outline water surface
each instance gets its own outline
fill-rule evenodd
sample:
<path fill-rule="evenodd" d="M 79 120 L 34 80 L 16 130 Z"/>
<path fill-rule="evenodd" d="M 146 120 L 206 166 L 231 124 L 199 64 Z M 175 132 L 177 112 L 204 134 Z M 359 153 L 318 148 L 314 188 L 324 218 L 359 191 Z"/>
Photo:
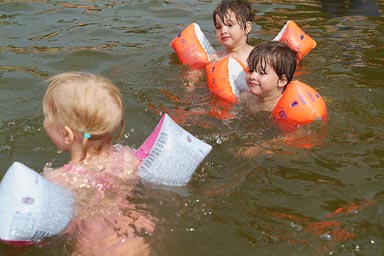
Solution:
<path fill-rule="evenodd" d="M 138 147 L 153 129 L 163 112 L 167 112 L 189 131 L 212 145 L 214 149 L 196 172 L 188 186 L 168 190 L 143 183 L 137 189 L 134 200 L 158 218 L 157 230 L 150 240 L 155 255 L 384 255 L 384 173 L 384 130 L 384 89 L 383 84 L 384 38 L 383 1 L 373 1 L 261 1 L 254 4 L 256 19 L 250 37 L 253 44 L 273 39 L 287 20 L 292 19 L 317 41 L 318 46 L 306 56 L 301 70 L 296 78 L 314 87 L 326 101 L 329 118 L 327 125 L 314 124 L 302 128 L 299 136 L 282 133 L 266 113 L 252 114 L 239 104 L 232 109 L 233 119 L 221 120 L 209 114 L 214 98 L 209 92 L 204 80 L 198 83 L 193 93 L 186 91 L 183 77 L 189 69 L 180 64 L 168 43 L 191 22 L 197 22 L 213 45 L 218 48 L 215 40 L 211 14 L 218 1 L 94 1 L 68 2 L 31 0 L 27 1 L 0 1 L 0 103 L 0 177 L 14 161 L 19 161 L 39 171 L 48 160 L 59 166 L 69 160 L 64 153 L 58 153 L 43 131 L 41 101 L 47 85 L 43 81 L 49 76 L 69 70 L 79 70 L 99 73 L 112 79 L 120 88 L 125 99 L 126 129 L 124 143 Z M 69 255 L 70 248 L 62 238 L 52 238 L 39 245 L 26 248 L 15 248 L 0 244 L 0 255 Z M 259 146 L 262 150 L 256 156 L 245 159 L 235 157 L 235 153 L 243 146 Z"/>

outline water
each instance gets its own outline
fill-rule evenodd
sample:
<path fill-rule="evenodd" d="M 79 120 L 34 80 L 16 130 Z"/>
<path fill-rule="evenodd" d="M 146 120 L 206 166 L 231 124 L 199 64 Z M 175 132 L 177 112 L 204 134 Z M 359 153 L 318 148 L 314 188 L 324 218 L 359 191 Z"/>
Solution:
<path fill-rule="evenodd" d="M 214 149 L 196 172 L 191 182 L 185 187 L 167 190 L 145 184 L 138 185 L 134 200 L 158 218 L 157 230 L 150 241 L 154 255 L 384 255 L 384 190 L 383 157 L 384 89 L 382 85 L 384 26 L 382 1 L 322 1 L 306 0 L 295 3 L 290 1 L 263 1 L 254 4 L 257 17 L 250 36 L 254 44 L 274 38 L 286 21 L 292 19 L 317 41 L 318 46 L 306 56 L 298 79 L 314 87 L 323 97 L 327 104 L 329 120 L 325 126 L 310 125 L 302 129 L 300 138 L 281 133 L 266 114 L 250 114 L 240 105 L 233 108 L 234 120 L 221 120 L 203 113 L 209 112 L 212 98 L 204 80 L 197 84 L 194 93 L 185 90 L 183 77 L 189 69 L 180 65 L 168 42 L 191 22 L 197 22 L 214 47 L 218 47 L 215 41 L 211 13 L 218 1 L 100 1 L 64 2 L 31 0 L 27 1 L 0 1 L 0 103 L 0 177 L 16 159 L 38 171 L 46 162 L 53 161 L 57 166 L 68 160 L 66 153 L 58 153 L 43 131 L 41 101 L 47 85 L 42 81 L 51 75 L 70 70 L 83 70 L 102 74 L 112 79 L 121 89 L 125 100 L 126 130 L 124 143 L 138 147 L 156 125 L 161 113 L 166 111 L 189 131 L 212 145 Z M 60 238 L 52 238 L 39 245 L 26 248 L 15 248 L 0 244 L 0 255 L 68 255 L 66 241 Z M 260 154 L 248 159 L 235 158 L 235 153 L 244 145 L 262 148 Z"/>

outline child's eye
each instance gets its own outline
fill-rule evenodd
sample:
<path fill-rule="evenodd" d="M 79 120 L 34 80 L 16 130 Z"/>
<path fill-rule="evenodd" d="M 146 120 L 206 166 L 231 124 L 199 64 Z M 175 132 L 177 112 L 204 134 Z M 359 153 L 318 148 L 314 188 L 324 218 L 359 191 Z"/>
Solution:
<path fill-rule="evenodd" d="M 259 73 L 261 75 L 266 75 L 266 72 L 264 70 L 260 69 L 255 72 Z"/>

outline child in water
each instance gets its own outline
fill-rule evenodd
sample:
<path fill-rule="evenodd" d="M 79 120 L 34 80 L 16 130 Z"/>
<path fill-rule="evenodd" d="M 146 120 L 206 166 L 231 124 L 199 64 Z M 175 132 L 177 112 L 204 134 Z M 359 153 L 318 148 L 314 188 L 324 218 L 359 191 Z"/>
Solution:
<path fill-rule="evenodd" d="M 266 111 L 270 112 L 273 110 L 280 99 L 288 83 L 292 81 L 297 65 L 297 52 L 293 51 L 287 44 L 277 41 L 268 41 L 256 46 L 251 52 L 247 60 L 248 66 L 248 72 L 246 76 L 246 81 L 250 92 L 242 92 L 240 99 L 248 104 L 250 107 L 259 111 Z"/>
<path fill-rule="evenodd" d="M 245 103 L 252 112 L 263 111 L 272 112 L 275 107 L 282 96 L 287 85 L 292 81 L 297 65 L 297 53 L 289 47 L 286 43 L 278 41 L 267 41 L 256 46 L 251 52 L 248 58 L 248 72 L 246 75 L 246 81 L 250 92 L 243 91 L 240 96 L 240 100 Z M 252 157 L 260 154 L 264 152 L 271 155 L 271 149 L 280 148 L 283 141 L 296 140 L 305 136 L 297 132 L 282 138 L 277 138 L 256 146 L 241 147 L 236 156 L 239 157 Z"/>
<path fill-rule="evenodd" d="M 73 219 L 66 231 L 70 239 L 74 241 L 74 255 L 150 255 L 149 248 L 145 241 L 145 236 L 153 232 L 154 225 L 150 218 L 144 214 L 138 212 L 133 205 L 129 203 L 127 199 L 135 182 L 139 161 L 135 157 L 132 149 L 126 146 L 112 144 L 113 135 L 117 130 L 117 139 L 123 133 L 124 127 L 123 105 L 120 92 L 112 82 L 103 76 L 80 72 L 70 72 L 57 75 L 49 79 L 50 83 L 43 100 L 44 120 L 44 128 L 48 136 L 58 149 L 69 152 L 70 161 L 63 166 L 55 169 L 45 168 L 43 173 L 45 177 L 71 191 L 76 199 Z"/>
<path fill-rule="evenodd" d="M 251 32 L 254 15 L 251 3 L 245 0 L 223 0 L 218 4 L 213 12 L 213 22 L 215 27 L 215 31 L 217 42 L 225 48 L 210 55 L 211 61 L 217 61 L 226 57 L 236 57 L 246 65 L 249 54 L 253 48 L 248 42 L 248 34 Z M 194 83 L 201 79 L 204 73 L 200 70 L 190 70 L 186 76 L 187 83 L 185 84 L 190 91 L 194 91 Z"/>
<path fill-rule="evenodd" d="M 251 32 L 254 15 L 251 3 L 244 0 L 223 0 L 218 4 L 213 13 L 213 20 L 215 28 L 216 38 L 219 44 L 223 46 L 224 49 L 216 52 L 210 56 L 213 61 L 221 59 L 228 56 L 237 58 L 245 64 L 247 63 L 247 58 L 253 48 L 248 42 L 248 34 Z"/>

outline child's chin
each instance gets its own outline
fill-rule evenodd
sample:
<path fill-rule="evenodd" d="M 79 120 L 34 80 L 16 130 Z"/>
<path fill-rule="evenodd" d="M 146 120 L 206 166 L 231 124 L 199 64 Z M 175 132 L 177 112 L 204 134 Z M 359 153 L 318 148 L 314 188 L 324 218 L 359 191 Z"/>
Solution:
<path fill-rule="evenodd" d="M 225 47 L 230 47 L 231 45 L 231 43 L 229 39 L 226 39 L 221 41 L 221 45 Z"/>
<path fill-rule="evenodd" d="M 259 96 L 260 95 L 260 91 L 259 88 L 253 87 L 249 87 L 249 89 L 250 93 L 256 96 Z"/>

